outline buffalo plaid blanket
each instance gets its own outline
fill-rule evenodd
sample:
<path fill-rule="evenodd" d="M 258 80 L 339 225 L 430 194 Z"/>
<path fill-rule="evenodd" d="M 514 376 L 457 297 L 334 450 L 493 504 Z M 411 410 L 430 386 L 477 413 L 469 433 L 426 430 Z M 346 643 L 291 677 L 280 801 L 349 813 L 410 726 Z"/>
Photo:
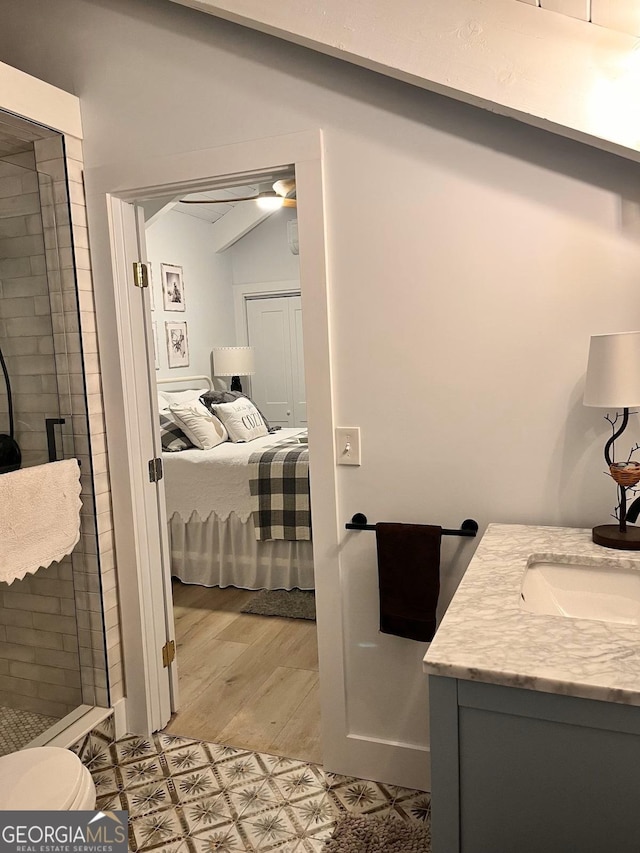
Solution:
<path fill-rule="evenodd" d="M 252 454 L 249 459 L 250 492 L 252 497 L 254 526 L 257 540 L 311 540 L 311 519 L 310 514 L 308 445 L 299 443 L 296 438 L 283 440 L 266 449 Z"/>

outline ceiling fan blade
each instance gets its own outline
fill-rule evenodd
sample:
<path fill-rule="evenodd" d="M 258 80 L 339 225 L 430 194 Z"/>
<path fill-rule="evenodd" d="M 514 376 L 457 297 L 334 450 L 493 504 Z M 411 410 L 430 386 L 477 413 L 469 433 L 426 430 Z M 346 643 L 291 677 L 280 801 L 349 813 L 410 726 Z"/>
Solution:
<path fill-rule="evenodd" d="M 181 203 L 188 204 L 233 204 L 237 202 L 255 200 L 258 196 L 252 196 L 250 197 L 237 197 L 226 199 L 207 199 L 193 200 L 185 199 L 181 200 Z"/>
<path fill-rule="evenodd" d="M 235 204 L 236 202 L 253 201 L 257 200 L 258 196 L 252 196 L 225 200 L 221 199 L 217 200 L 212 199 L 192 200 L 184 199 L 180 203 L 187 204 Z M 290 198 L 282 198 L 282 207 L 294 208 L 297 207 L 296 199 Z"/>
<path fill-rule="evenodd" d="M 279 195 L 286 197 L 295 197 L 296 184 L 294 178 L 287 179 L 281 179 L 276 181 L 273 185 L 273 190 Z"/>

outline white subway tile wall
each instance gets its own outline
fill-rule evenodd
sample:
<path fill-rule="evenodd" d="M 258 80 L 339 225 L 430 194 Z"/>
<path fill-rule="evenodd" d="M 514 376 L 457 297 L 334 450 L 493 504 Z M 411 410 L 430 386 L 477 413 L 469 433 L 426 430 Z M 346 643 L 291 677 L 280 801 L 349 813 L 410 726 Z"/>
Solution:
<path fill-rule="evenodd" d="M 579 19 L 596 25 L 630 34 L 636 37 L 640 36 L 640 4 L 635 0 L 517 0 L 543 9 Z"/>

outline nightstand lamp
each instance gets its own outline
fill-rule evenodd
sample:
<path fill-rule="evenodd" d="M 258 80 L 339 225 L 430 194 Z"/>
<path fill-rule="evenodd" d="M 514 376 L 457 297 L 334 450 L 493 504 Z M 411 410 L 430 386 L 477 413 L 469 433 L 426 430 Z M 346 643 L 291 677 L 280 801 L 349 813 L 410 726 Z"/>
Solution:
<path fill-rule="evenodd" d="M 239 346 L 235 347 L 217 347 L 213 349 L 213 375 L 219 377 L 232 377 L 230 390 L 242 392 L 240 376 L 249 376 L 255 374 L 254 359 L 254 348 L 249 346 Z"/>

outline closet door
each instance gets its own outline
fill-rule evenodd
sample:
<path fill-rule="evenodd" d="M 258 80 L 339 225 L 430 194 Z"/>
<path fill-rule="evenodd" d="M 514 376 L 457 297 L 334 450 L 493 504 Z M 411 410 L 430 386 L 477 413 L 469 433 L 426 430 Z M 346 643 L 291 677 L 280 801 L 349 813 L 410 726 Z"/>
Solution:
<path fill-rule="evenodd" d="M 307 426 L 307 418 L 305 384 L 303 346 L 302 315 L 301 296 L 289 297 L 289 312 L 291 352 L 292 386 L 292 395 L 294 419 L 294 426 Z"/>
<path fill-rule="evenodd" d="M 251 378 L 252 396 L 271 424 L 286 427 L 306 426 L 306 401 L 304 385 L 304 369 L 302 343 L 301 299 L 299 295 L 264 297 L 247 300 L 248 343 L 255 348 L 256 372 Z"/>

